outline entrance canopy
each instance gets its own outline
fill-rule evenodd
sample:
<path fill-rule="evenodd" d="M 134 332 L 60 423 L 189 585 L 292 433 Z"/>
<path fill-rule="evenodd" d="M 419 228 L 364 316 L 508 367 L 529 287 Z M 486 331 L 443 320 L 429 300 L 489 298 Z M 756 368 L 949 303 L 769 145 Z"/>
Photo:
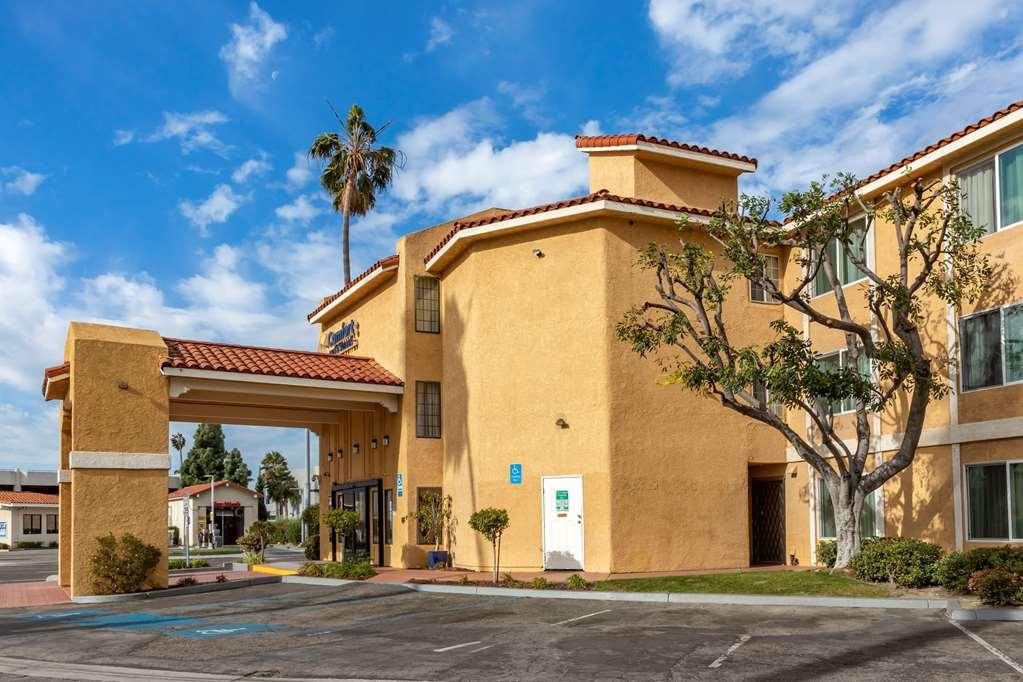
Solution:
<path fill-rule="evenodd" d="M 403 392 L 403 382 L 370 358 L 301 351 L 165 338 L 168 354 L 161 364 L 161 373 L 169 379 L 170 417 L 171 421 L 200 421 L 233 424 L 254 424 L 272 426 L 307 426 L 311 424 L 336 423 L 344 410 L 372 410 L 381 405 L 391 412 L 396 412 L 398 398 Z"/>

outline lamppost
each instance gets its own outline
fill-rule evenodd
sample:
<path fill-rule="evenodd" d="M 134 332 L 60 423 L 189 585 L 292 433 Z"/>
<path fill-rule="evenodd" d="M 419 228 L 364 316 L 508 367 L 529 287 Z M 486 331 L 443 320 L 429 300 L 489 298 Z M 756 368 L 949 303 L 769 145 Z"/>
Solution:
<path fill-rule="evenodd" d="M 190 557 L 190 515 L 189 510 L 190 498 L 187 496 L 183 496 L 183 521 L 182 538 L 183 544 L 185 565 L 188 566 Z M 176 433 L 171 439 L 171 444 L 179 453 L 179 486 L 183 473 L 183 449 L 186 443 L 184 436 L 180 433 Z"/>
<path fill-rule="evenodd" d="M 215 547 L 215 533 L 216 529 L 215 520 L 215 474 L 210 474 L 210 515 L 209 519 L 210 537 L 210 546 L 211 548 Z"/>
<path fill-rule="evenodd" d="M 306 432 L 306 489 L 305 510 L 309 509 L 311 505 L 311 472 L 310 449 L 310 433 L 307 427 Z M 308 538 L 307 536 L 308 532 L 304 518 L 304 514 L 300 514 L 300 523 L 302 531 L 303 544 Z"/>

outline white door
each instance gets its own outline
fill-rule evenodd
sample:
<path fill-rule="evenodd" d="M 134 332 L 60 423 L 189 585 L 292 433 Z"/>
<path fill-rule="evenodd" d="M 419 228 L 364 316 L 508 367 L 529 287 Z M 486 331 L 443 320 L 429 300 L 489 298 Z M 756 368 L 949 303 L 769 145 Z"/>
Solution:
<path fill-rule="evenodd" d="M 582 476 L 543 477 L 544 560 L 545 569 L 583 569 L 584 561 L 583 506 Z"/>

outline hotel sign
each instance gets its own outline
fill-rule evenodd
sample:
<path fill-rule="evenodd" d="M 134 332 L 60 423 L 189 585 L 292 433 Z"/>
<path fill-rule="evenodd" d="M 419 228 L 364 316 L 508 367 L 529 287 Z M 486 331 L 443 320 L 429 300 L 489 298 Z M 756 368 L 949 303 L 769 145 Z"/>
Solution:
<path fill-rule="evenodd" d="M 359 328 L 358 322 L 354 320 L 350 320 L 342 323 L 340 327 L 336 330 L 327 334 L 325 346 L 327 347 L 329 353 L 339 355 L 346 354 L 358 348 Z"/>

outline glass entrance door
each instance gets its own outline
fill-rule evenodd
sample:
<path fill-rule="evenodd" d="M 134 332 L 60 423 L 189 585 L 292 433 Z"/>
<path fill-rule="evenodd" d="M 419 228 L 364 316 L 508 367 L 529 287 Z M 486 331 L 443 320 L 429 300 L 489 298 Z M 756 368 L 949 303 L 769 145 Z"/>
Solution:
<path fill-rule="evenodd" d="M 382 565 L 384 560 L 384 532 L 380 520 L 382 500 L 382 481 L 376 479 L 333 485 L 333 507 L 353 510 L 359 515 L 359 522 L 354 532 L 349 534 L 344 540 L 343 550 L 346 559 L 368 559 L 377 565 Z M 337 551 L 335 556 L 341 553 L 342 547 L 332 545 Z"/>
<path fill-rule="evenodd" d="M 367 500 L 369 490 L 365 487 L 346 489 L 341 495 L 341 508 L 355 510 L 359 515 L 359 523 L 354 532 L 346 537 L 344 543 L 346 559 L 361 560 L 369 557 L 369 519 Z"/>

